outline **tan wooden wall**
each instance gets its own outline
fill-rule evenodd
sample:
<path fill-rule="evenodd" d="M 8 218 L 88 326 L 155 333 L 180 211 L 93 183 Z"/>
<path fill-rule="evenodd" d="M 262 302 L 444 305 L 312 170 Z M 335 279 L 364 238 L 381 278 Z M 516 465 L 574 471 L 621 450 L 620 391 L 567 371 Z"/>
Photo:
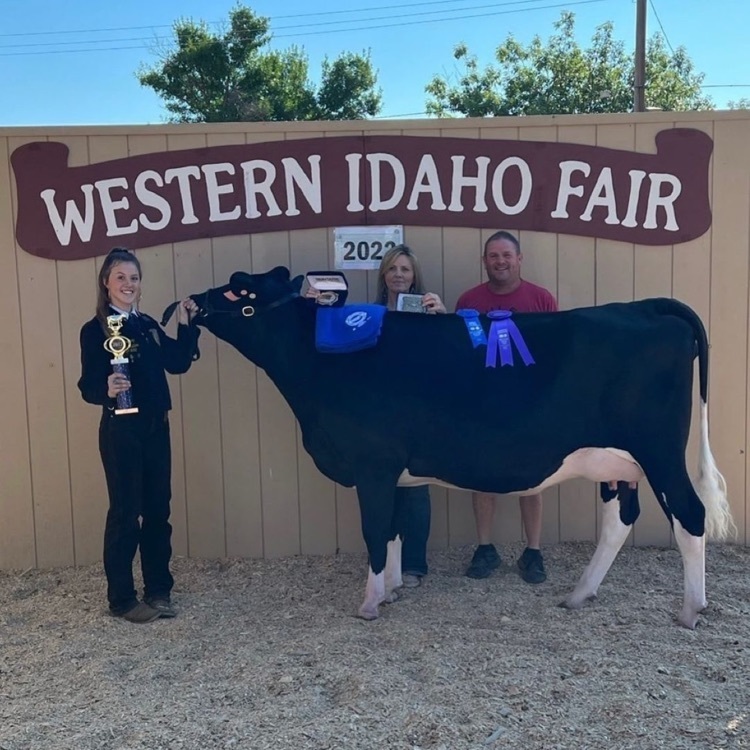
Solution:
<path fill-rule="evenodd" d="M 79 373 L 78 331 L 93 313 L 96 274 L 102 259 L 56 262 L 29 255 L 14 243 L 15 189 L 8 161 L 11 151 L 28 141 L 55 140 L 69 145 L 72 166 L 158 151 L 293 138 L 363 133 L 360 123 L 311 123 L 280 126 L 267 124 L 86 128 L 0 129 L 0 407 L 0 569 L 88 564 L 99 559 L 107 498 L 97 447 L 98 408 L 83 403 L 76 386 Z M 748 371 L 750 215 L 750 113 L 652 113 L 636 116 L 567 117 L 365 123 L 367 133 L 431 135 L 569 142 L 653 153 L 656 132 L 675 126 L 699 127 L 715 140 L 710 174 L 713 227 L 700 239 L 672 247 L 650 247 L 572 236 L 521 231 L 525 277 L 554 291 L 562 308 L 671 295 L 690 304 L 703 318 L 711 338 L 711 441 L 717 461 L 727 480 L 740 543 L 748 544 Z M 175 553 L 196 557 L 275 556 L 363 550 L 355 492 L 335 485 L 318 473 L 302 446 L 294 416 L 268 378 L 226 345 L 203 332 L 202 357 L 187 375 L 172 378 L 173 506 Z M 226 281 L 233 270 L 263 271 L 282 263 L 297 273 L 333 265 L 332 228 L 183 242 L 138 251 L 145 270 L 142 309 L 158 317 L 169 301 Z M 429 288 L 440 293 L 451 308 L 462 290 L 482 281 L 481 248 L 490 230 L 406 227 L 405 239 L 419 254 Z M 596 486 L 577 480 L 545 493 L 544 542 L 596 539 L 598 523 Z M 433 488 L 432 548 L 475 542 L 473 519 L 468 494 Z M 643 486 L 641 517 L 633 533 L 634 544 L 670 544 L 669 528 L 649 490 Z M 518 502 L 508 497 L 499 506 L 495 538 L 501 543 L 521 540 Z M 350 272 L 351 300 L 371 300 L 375 281 L 373 272 Z M 695 467 L 694 439 L 689 459 Z"/>

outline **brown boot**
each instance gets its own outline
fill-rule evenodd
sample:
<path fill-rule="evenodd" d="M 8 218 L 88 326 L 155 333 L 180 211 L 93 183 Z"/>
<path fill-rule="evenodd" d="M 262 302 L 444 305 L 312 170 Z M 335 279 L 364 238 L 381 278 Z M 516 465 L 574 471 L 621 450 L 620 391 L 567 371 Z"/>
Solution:
<path fill-rule="evenodd" d="M 156 609 L 143 602 L 138 602 L 135 606 L 118 616 L 130 622 L 138 624 L 144 624 L 152 622 L 161 617 L 160 612 Z"/>

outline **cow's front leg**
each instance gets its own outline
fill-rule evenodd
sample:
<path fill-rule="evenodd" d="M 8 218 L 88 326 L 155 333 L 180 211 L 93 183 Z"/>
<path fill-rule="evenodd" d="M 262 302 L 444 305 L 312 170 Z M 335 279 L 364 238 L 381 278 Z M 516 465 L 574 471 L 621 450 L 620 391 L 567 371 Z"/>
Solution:
<path fill-rule="evenodd" d="M 690 629 L 695 629 L 699 614 L 708 606 L 705 591 L 705 535 L 698 537 L 692 535 L 684 529 L 676 517 L 673 523 L 675 538 L 682 557 L 684 578 L 684 591 L 683 606 L 678 619 L 683 626 Z"/>
<path fill-rule="evenodd" d="M 572 609 L 581 608 L 587 601 L 595 598 L 600 585 L 627 537 L 639 513 L 637 487 L 631 489 L 627 483 L 619 482 L 615 490 L 612 483 L 601 483 L 601 494 L 604 501 L 601 532 L 596 550 L 590 562 L 584 571 L 573 592 L 560 605 Z"/>
<path fill-rule="evenodd" d="M 365 592 L 365 598 L 358 612 L 359 616 L 367 620 L 377 619 L 379 603 L 392 603 L 398 600 L 399 596 L 397 589 L 402 586 L 401 567 L 401 541 L 399 537 L 388 542 L 386 564 L 384 571 L 376 575 L 370 565 Z"/>
<path fill-rule="evenodd" d="M 382 571 L 378 574 L 374 573 L 370 566 L 366 585 L 364 601 L 359 608 L 358 612 L 358 616 L 366 620 L 373 620 L 378 618 L 379 614 L 379 604 L 385 601 L 385 591 L 384 572 Z"/>
<path fill-rule="evenodd" d="M 362 530 L 369 557 L 369 571 L 364 600 L 358 611 L 359 616 L 367 620 L 375 620 L 379 615 L 379 605 L 389 600 L 400 580 L 400 541 L 397 545 L 391 541 L 395 538 L 394 510 L 395 504 L 395 488 L 400 471 L 384 471 L 357 477 L 357 491 L 360 507 Z M 398 547 L 398 563 L 394 562 L 396 547 Z M 389 558 L 392 562 L 386 570 Z"/>

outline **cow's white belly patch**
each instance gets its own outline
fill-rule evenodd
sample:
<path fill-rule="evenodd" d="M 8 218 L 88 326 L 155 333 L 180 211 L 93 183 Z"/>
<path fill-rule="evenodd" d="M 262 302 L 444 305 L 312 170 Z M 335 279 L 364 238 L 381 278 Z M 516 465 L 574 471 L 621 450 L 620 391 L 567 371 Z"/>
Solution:
<path fill-rule="evenodd" d="M 640 466 L 628 452 L 615 448 L 581 448 L 565 458 L 559 470 L 535 487 L 514 489 L 513 494 L 535 494 L 547 488 L 574 478 L 586 478 L 596 482 L 610 482 L 614 481 L 637 482 L 645 477 Z M 415 486 L 427 484 L 433 484 L 453 489 L 473 490 L 469 487 L 457 487 L 439 479 L 423 477 L 415 477 L 405 471 L 399 476 L 398 486 Z"/>

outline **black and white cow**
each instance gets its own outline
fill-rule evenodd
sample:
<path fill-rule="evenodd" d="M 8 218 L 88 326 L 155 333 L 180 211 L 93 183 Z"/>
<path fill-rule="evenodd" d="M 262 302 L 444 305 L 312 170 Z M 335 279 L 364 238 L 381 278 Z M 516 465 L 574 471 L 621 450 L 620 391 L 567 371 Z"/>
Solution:
<path fill-rule="evenodd" d="M 536 362 L 533 366 L 485 367 L 485 347 L 473 347 L 462 317 L 387 312 L 376 347 L 348 354 L 318 353 L 314 341 L 316 305 L 298 295 L 303 277 L 292 280 L 286 267 L 260 274 L 234 273 L 227 285 L 192 296 L 202 310 L 197 321 L 266 371 L 289 403 L 301 427 L 304 445 L 320 471 L 335 482 L 357 488 L 370 569 L 360 616 L 373 620 L 401 582 L 399 540 L 393 541 L 394 491 L 396 484 L 435 484 L 494 493 L 533 493 L 575 476 L 601 482 L 605 508 L 600 539 L 593 557 L 564 606 L 577 608 L 593 597 L 639 514 L 637 495 L 627 487 L 646 476 L 673 527 L 684 565 L 684 599 L 679 621 L 692 629 L 705 605 L 705 533 L 723 540 L 733 527 L 723 478 L 717 469 L 709 447 L 707 409 L 708 351 L 705 329 L 692 309 L 672 299 L 654 299 L 553 313 L 513 315 Z M 699 474 L 695 490 L 686 470 L 685 454 L 691 419 L 693 360 L 698 355 L 701 404 Z M 490 322 L 484 315 L 479 319 L 486 331 Z"/>

